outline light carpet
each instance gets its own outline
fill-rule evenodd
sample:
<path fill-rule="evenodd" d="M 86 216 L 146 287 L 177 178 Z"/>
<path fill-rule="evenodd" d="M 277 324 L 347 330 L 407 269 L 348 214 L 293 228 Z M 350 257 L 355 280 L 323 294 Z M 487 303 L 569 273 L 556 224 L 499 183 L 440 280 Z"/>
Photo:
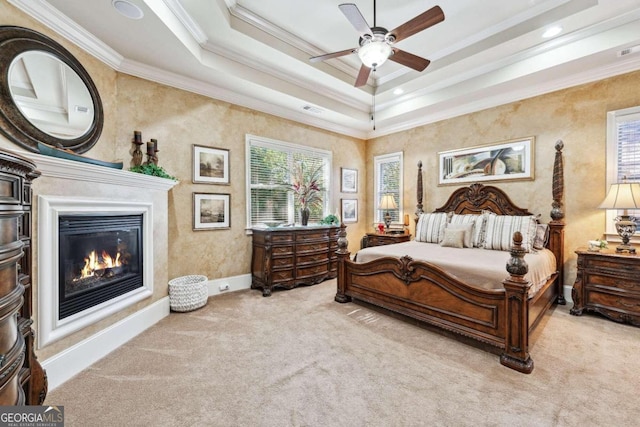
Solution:
<path fill-rule="evenodd" d="M 45 404 L 64 405 L 66 426 L 485 426 L 640 426 L 638 391 L 640 375 L 640 328 L 622 325 L 594 315 L 570 316 L 568 306 L 559 306 L 549 313 L 534 337 L 530 352 L 536 367 L 531 375 L 522 374 L 500 365 L 498 356 L 358 303 L 334 303 L 336 281 L 331 279 L 318 285 L 277 292 L 265 299 L 258 290 L 246 290 L 210 297 L 207 307 L 188 313 L 174 313 L 50 393 Z"/>

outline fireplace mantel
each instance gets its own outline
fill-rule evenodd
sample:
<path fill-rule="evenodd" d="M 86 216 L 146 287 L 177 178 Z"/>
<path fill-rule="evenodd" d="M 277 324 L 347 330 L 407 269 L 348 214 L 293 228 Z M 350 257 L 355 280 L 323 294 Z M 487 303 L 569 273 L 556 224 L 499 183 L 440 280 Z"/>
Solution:
<path fill-rule="evenodd" d="M 52 157 L 29 152 L 16 152 L 16 153 L 33 161 L 43 176 L 80 181 L 86 181 L 96 183 L 104 183 L 149 189 L 168 191 L 179 182 L 178 181 L 117 169 L 80 162 Z"/>

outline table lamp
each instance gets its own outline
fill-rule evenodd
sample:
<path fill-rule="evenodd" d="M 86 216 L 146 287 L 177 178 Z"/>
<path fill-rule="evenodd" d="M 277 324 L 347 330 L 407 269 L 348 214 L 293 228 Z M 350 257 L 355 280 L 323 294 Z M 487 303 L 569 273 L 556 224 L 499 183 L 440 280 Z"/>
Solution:
<path fill-rule="evenodd" d="M 378 209 L 385 210 L 384 221 L 387 232 L 391 223 L 391 216 L 389 212 L 391 210 L 397 209 L 397 206 L 395 202 L 393 194 L 386 194 L 382 196 Z"/>
<path fill-rule="evenodd" d="M 635 248 L 629 245 L 629 241 L 636 231 L 636 224 L 633 217 L 629 216 L 627 210 L 632 209 L 640 209 L 640 183 L 614 183 L 611 186 L 604 200 L 598 207 L 602 209 L 606 209 L 623 210 L 623 214 L 615 218 L 616 231 L 620 236 L 622 240 L 622 244 L 616 247 L 616 252 L 623 252 L 636 253 Z"/>

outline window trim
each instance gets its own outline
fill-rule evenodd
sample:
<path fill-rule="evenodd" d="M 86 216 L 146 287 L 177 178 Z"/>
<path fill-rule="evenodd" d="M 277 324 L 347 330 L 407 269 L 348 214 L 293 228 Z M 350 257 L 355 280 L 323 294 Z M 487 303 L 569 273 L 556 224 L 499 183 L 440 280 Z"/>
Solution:
<path fill-rule="evenodd" d="M 618 170 L 618 154 L 617 125 L 626 116 L 640 115 L 640 106 L 626 108 L 607 112 L 606 147 L 606 169 L 605 173 L 606 177 L 605 198 L 611 185 L 617 182 Z M 615 219 L 618 214 L 612 210 L 605 210 L 605 239 L 608 241 L 620 242 L 621 239 L 615 228 Z M 631 243 L 640 243 L 640 238 L 637 231 L 635 236 L 631 238 Z"/>
<path fill-rule="evenodd" d="M 294 143 L 277 140 L 250 134 L 245 134 L 245 195 L 246 199 L 245 206 L 245 212 L 246 216 L 245 225 L 245 231 L 251 235 L 253 226 L 251 222 L 251 146 L 258 146 L 290 152 L 300 152 L 325 158 L 327 162 L 326 168 L 325 193 L 326 196 L 323 205 L 323 216 L 326 216 L 331 210 L 331 192 L 332 162 L 332 151 L 312 147 Z M 294 217 L 293 206 L 293 195 L 289 193 L 288 216 Z"/>
<path fill-rule="evenodd" d="M 398 189 L 399 193 L 398 212 L 398 222 L 391 222 L 392 226 L 404 225 L 403 216 L 404 218 L 403 196 L 404 192 L 403 181 L 404 170 L 403 161 L 403 151 L 374 156 L 374 187 L 373 212 L 373 227 L 384 221 L 382 217 L 383 213 L 376 208 L 383 193 L 379 191 L 380 185 L 379 166 L 384 163 L 389 163 L 393 161 L 399 161 L 399 178 Z"/>

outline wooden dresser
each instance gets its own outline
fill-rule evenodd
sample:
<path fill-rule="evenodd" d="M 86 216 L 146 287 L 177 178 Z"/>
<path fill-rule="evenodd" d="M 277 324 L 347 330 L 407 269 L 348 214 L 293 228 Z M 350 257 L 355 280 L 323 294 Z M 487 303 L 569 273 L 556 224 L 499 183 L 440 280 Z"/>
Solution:
<path fill-rule="evenodd" d="M 410 241 L 411 234 L 404 232 L 406 233 L 367 233 L 364 238 L 362 242 L 362 247 L 380 246 L 398 243 L 406 242 Z"/>
<path fill-rule="evenodd" d="M 580 249 L 576 251 L 578 255 L 577 266 L 577 276 L 572 291 L 572 297 L 574 305 L 570 312 L 574 315 L 582 315 L 585 311 L 599 313 L 614 321 L 640 326 L 640 256 L 626 253 L 619 254 L 613 249 L 604 249 L 599 252 L 592 252 L 585 249 Z"/>
<path fill-rule="evenodd" d="M 260 229 L 253 229 L 252 266 L 252 282 L 251 287 L 255 289 L 262 289 L 263 296 L 270 296 L 272 289 L 279 288 L 290 289 L 299 285 L 312 285 L 337 276 L 337 240 L 340 227 L 334 226 L 310 226 L 306 227 L 288 227 Z"/>
<path fill-rule="evenodd" d="M 34 353 L 34 332 L 32 328 L 32 302 L 31 271 L 32 263 L 31 232 L 31 182 L 40 175 L 32 162 L 20 156 L 0 150 L 0 405 L 38 405 L 43 402 L 47 391 L 47 383 L 46 376 Z"/>

